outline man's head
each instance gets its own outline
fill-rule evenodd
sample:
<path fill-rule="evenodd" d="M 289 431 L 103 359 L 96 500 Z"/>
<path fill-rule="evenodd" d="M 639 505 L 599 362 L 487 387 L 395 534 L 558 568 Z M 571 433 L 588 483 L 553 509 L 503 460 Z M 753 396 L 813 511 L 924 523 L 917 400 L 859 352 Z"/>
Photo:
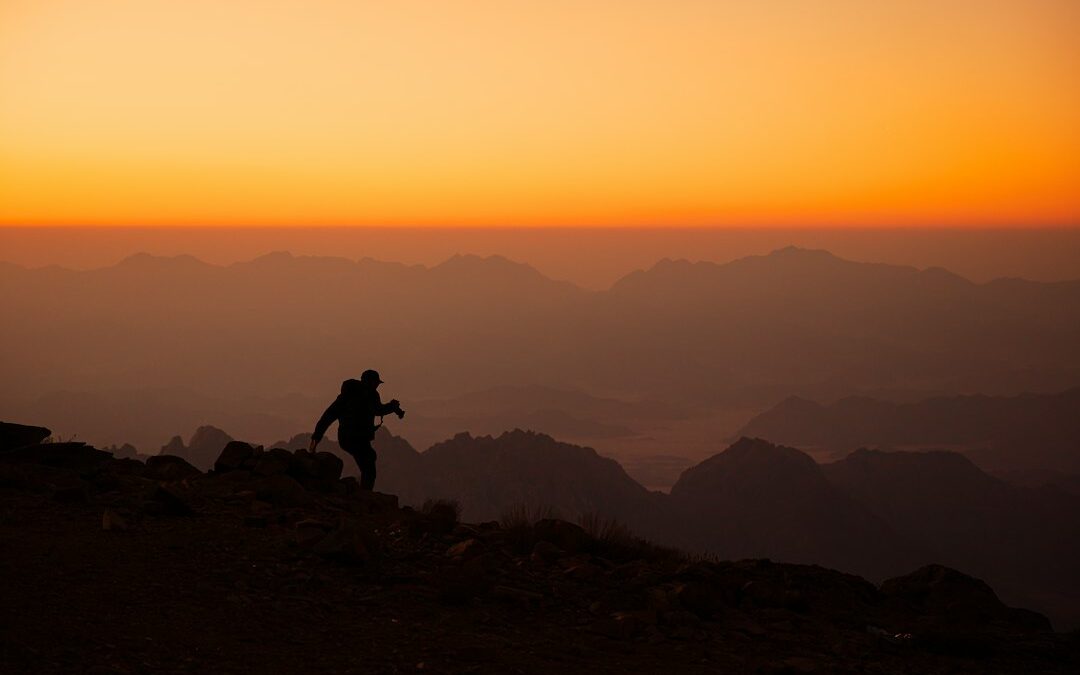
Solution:
<path fill-rule="evenodd" d="M 378 388 L 382 381 L 377 371 L 369 369 L 364 371 L 361 376 L 360 381 L 365 384 L 374 388 Z"/>

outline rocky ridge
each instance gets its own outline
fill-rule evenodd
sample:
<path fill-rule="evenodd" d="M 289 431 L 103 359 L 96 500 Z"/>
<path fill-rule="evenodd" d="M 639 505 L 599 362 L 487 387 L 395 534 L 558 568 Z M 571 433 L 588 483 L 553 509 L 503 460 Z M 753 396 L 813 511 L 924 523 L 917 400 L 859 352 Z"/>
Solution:
<path fill-rule="evenodd" d="M 573 523 L 521 513 L 498 522 L 460 524 L 453 502 L 431 502 L 417 509 L 399 507 L 396 496 L 360 491 L 354 478 L 341 478 L 342 460 L 329 453 L 265 449 L 234 441 L 225 445 L 206 474 L 178 456 L 160 455 L 147 460 L 121 459 L 80 443 L 40 443 L 46 436 L 5 425 L 0 430 L 0 539 L 8 543 L 0 564 L 6 630 L 0 632 L 0 667 L 6 672 L 38 671 L 163 672 L 315 671 L 412 672 L 716 672 L 808 673 L 819 672 L 1075 672 L 1080 662 L 1077 636 L 1054 633 L 1045 617 L 1005 606 L 985 583 L 944 566 L 929 566 L 878 585 L 818 566 L 698 559 L 635 539 L 609 520 Z"/>

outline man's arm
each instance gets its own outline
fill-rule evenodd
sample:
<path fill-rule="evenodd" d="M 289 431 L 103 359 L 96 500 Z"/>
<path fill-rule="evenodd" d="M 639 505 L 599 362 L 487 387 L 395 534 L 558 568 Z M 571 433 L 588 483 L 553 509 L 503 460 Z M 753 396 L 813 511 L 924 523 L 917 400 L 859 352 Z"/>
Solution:
<path fill-rule="evenodd" d="M 375 393 L 375 415 L 382 416 L 400 411 L 400 402 L 396 399 L 392 399 L 389 403 L 383 404 L 377 392 Z"/>
<path fill-rule="evenodd" d="M 331 424 L 339 418 L 340 414 L 340 397 L 338 397 L 328 407 L 317 422 L 311 438 L 310 450 L 314 451 L 316 446 L 322 439 L 326 431 Z"/>

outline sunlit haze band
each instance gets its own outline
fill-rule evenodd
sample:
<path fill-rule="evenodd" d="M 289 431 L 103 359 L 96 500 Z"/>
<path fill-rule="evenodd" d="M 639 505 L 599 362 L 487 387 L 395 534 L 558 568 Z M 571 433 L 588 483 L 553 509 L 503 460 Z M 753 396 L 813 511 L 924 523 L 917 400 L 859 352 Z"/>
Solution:
<path fill-rule="evenodd" d="M 880 225 L 1027 226 L 1080 224 L 1080 4 L 1074 0 L 820 0 L 816 2 L 718 2 L 641 0 L 452 2 L 313 0 L 5 0 L 0 6 L 0 224 L 183 225 Z"/>

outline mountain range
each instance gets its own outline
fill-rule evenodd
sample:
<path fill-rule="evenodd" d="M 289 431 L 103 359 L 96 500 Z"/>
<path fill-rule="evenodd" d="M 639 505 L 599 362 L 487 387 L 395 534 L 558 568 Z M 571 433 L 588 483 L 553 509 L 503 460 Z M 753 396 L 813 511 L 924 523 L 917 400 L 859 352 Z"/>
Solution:
<path fill-rule="evenodd" d="M 0 265 L 0 311 L 15 320 L 5 338 L 9 352 L 20 355 L 1 364 L 6 396 L 33 397 L 60 390 L 185 387 L 213 396 L 238 397 L 290 391 L 323 397 L 348 373 L 376 363 L 394 386 L 420 400 L 508 385 L 575 386 L 595 395 L 635 400 L 661 399 L 683 410 L 706 404 L 768 405 L 788 395 L 826 396 L 889 390 L 905 391 L 1007 393 L 1061 389 L 1080 380 L 1080 282 L 1041 283 L 1006 278 L 978 285 L 945 271 L 846 261 L 822 251 L 788 248 L 723 264 L 665 260 L 624 277 L 606 291 L 587 291 L 501 257 L 456 256 L 435 267 L 274 254 L 227 266 L 209 265 L 188 256 L 165 258 L 137 254 L 110 268 L 85 271 Z"/>
<path fill-rule="evenodd" d="M 905 403 L 936 396 L 1057 392 L 1080 382 L 1080 282 L 1038 283 L 1009 278 L 976 284 L 946 271 L 843 260 L 827 252 L 790 248 L 722 263 L 665 260 L 622 278 L 609 289 L 596 292 L 545 277 L 534 269 L 501 257 L 455 256 L 435 267 L 277 253 L 222 267 L 185 256 L 167 258 L 138 254 L 111 267 L 85 271 L 0 264 L 0 309 L 10 320 L 0 367 L 0 412 L 9 417 L 50 424 L 59 433 L 103 446 L 130 443 L 144 452 L 158 449 L 177 429 L 212 424 L 265 444 L 311 425 L 346 378 L 374 365 L 412 416 L 401 431 L 422 448 L 463 429 L 482 435 L 516 427 L 539 429 L 617 457 L 649 486 L 670 487 L 679 470 L 705 457 L 755 415 L 789 396 L 828 401 L 855 395 Z M 687 459 L 669 467 L 672 455 Z"/>
<path fill-rule="evenodd" d="M 846 397 L 827 405 L 793 396 L 751 419 L 739 433 L 760 436 L 805 449 L 843 455 L 858 448 L 917 449 L 946 449 L 960 451 L 986 470 L 1022 483 L 1035 485 L 1052 482 L 1073 490 L 1080 475 L 1080 387 L 1056 393 L 1009 396 L 960 396 L 934 397 L 912 402 L 897 402 L 864 397 Z"/>

